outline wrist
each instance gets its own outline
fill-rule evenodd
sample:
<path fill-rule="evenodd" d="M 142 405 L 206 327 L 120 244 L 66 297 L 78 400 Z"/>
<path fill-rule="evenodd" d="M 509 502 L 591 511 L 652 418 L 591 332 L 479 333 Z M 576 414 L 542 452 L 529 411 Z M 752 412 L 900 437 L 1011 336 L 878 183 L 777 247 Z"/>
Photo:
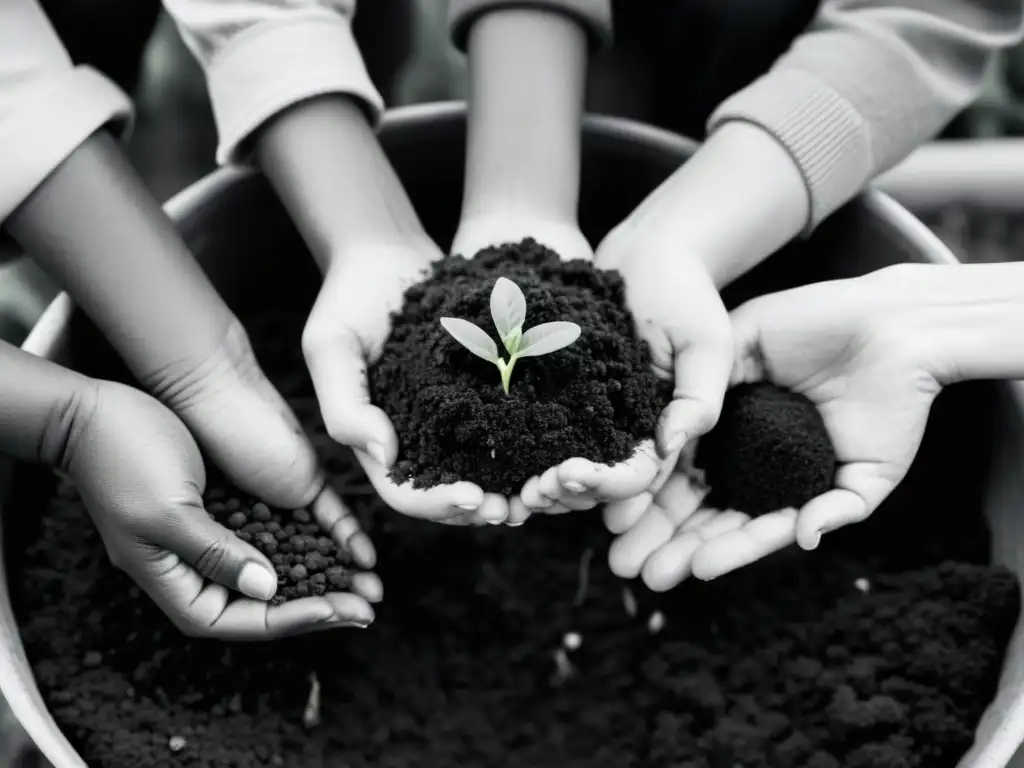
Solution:
<path fill-rule="evenodd" d="M 257 138 L 257 155 L 261 165 L 301 233 L 321 269 L 326 269 L 335 254 L 351 250 L 357 242 L 425 236 L 421 223 L 398 178 L 390 164 L 361 105 L 350 97 L 333 95 L 306 101 L 281 114 L 268 124 Z"/>
<path fill-rule="evenodd" d="M 969 265 L 901 265 L 882 270 L 866 278 L 874 278 L 869 290 L 891 297 L 886 333 L 897 330 L 902 337 L 900 345 L 919 359 L 927 372 L 943 385 L 969 380 L 1024 379 L 1024 263 Z"/>
<path fill-rule="evenodd" d="M 760 127 L 735 121 L 718 128 L 689 160 L 647 198 L 624 222 L 624 227 L 702 261 L 717 288 L 721 289 L 765 259 L 804 230 L 808 219 L 809 199 L 801 172 L 783 146 Z"/>

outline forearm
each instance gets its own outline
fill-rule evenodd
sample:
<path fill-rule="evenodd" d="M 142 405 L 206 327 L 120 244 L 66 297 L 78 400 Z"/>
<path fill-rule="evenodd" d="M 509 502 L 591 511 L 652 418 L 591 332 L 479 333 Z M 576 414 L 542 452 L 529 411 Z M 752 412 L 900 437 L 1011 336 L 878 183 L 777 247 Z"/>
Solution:
<path fill-rule="evenodd" d="M 369 240 L 426 237 L 412 205 L 359 104 L 344 96 L 326 96 L 303 102 L 277 116 L 257 134 L 256 145 L 259 162 L 296 224 L 321 269 L 325 271 L 333 255 L 348 250 L 352 244 Z"/>
<path fill-rule="evenodd" d="M 528 7 L 494 10 L 481 18 L 469 29 L 469 111 L 463 220 L 497 214 L 551 217 L 561 221 L 576 221 L 579 191 L 580 129 L 584 101 L 588 38 L 583 24 L 566 14 Z"/>
<path fill-rule="evenodd" d="M 214 291 L 165 213 L 135 174 L 113 139 L 101 131 L 85 141 L 16 209 L 7 222 L 11 234 L 72 295 L 141 379 L 181 359 L 195 359 L 218 348 L 232 315 Z"/>
<path fill-rule="evenodd" d="M 86 396 L 91 390 L 93 382 L 85 377 L 23 351 L 5 342 L 0 342 L 0 370 L 4 371 L 0 379 L 0 451 L 21 460 L 53 464 L 59 461 L 62 446 L 66 440 L 77 407 L 87 405 Z"/>
<path fill-rule="evenodd" d="M 630 230 L 650 233 L 678 253 L 701 260 L 705 264 L 717 287 L 721 288 L 762 261 L 801 232 L 807 220 L 809 197 L 799 169 L 783 146 L 761 128 L 741 121 L 720 127 L 696 153 L 638 207 L 623 225 Z"/>

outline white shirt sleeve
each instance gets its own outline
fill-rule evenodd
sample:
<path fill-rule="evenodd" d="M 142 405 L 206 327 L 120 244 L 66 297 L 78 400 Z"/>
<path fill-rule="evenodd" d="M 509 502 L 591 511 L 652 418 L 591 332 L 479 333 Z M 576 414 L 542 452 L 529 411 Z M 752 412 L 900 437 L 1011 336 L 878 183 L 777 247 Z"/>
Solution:
<path fill-rule="evenodd" d="M 0 222 L 6 219 L 74 150 L 99 129 L 112 123 L 121 130 L 128 126 L 132 112 L 131 102 L 119 88 L 98 72 L 88 67 L 75 67 L 36 0 L 0 0 Z"/>
<path fill-rule="evenodd" d="M 355 12 L 355 0 L 164 0 L 164 5 L 175 20 L 185 42 L 201 64 L 206 76 L 219 137 L 217 159 L 221 164 L 242 161 L 248 148 L 246 142 L 266 121 L 287 108 L 309 98 L 330 94 L 344 94 L 359 100 L 375 124 L 383 110 L 383 101 L 369 76 L 352 33 L 351 22 Z"/>

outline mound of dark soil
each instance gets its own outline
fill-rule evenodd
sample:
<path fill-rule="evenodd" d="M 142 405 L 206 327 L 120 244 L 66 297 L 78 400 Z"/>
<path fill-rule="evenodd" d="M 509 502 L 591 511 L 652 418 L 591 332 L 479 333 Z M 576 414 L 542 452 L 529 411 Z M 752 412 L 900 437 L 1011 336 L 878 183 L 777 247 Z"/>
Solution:
<path fill-rule="evenodd" d="M 379 550 L 386 596 L 370 629 L 333 631 L 271 643 L 226 643 L 186 639 L 110 564 L 73 489 L 64 484 L 38 517 L 38 532 L 11 544 L 26 552 L 10 582 L 20 586 L 17 607 L 26 647 L 46 702 L 72 742 L 92 768 L 247 768 L 256 766 L 490 768 L 552 767 L 821 768 L 952 768 L 971 742 L 973 727 L 991 696 L 1020 603 L 1015 579 L 1005 571 L 985 565 L 987 535 L 956 473 L 946 472 L 934 493 L 900 498 L 863 525 L 826 537 L 818 551 L 774 557 L 711 583 L 688 583 L 662 596 L 616 580 L 604 566 L 608 536 L 591 513 L 532 518 L 522 529 L 456 529 L 397 517 L 368 493 L 349 454 L 326 438 L 299 353 L 301 313 L 251 324 L 257 355 L 309 430 L 335 485 L 367 526 Z M 949 452 L 932 449 L 926 437 L 923 472 L 932 473 Z M 310 707 L 314 679 L 319 689 L 319 707 Z"/>
<path fill-rule="evenodd" d="M 412 480 L 419 488 L 466 479 L 486 490 L 510 496 L 519 492 L 527 479 L 576 456 L 611 465 L 630 457 L 641 440 L 653 437 L 658 416 L 671 394 L 671 387 L 652 374 L 648 347 L 636 334 L 631 313 L 626 308 L 623 281 L 617 273 L 598 270 L 590 262 L 560 260 L 557 254 L 531 240 L 484 250 L 472 260 L 452 256 L 437 263 L 430 277 L 407 292 L 403 309 L 394 318 L 392 333 L 370 375 L 371 398 L 391 419 L 398 433 L 401 453 L 393 474 L 397 481 Z M 526 296 L 527 328 L 544 322 L 571 321 L 581 326 L 582 336 L 571 346 L 543 357 L 522 359 L 515 367 L 508 396 L 502 390 L 498 368 L 461 347 L 440 325 L 440 317 L 464 318 L 489 331 L 501 348 L 488 308 L 492 289 L 499 276 L 516 282 Z"/>
<path fill-rule="evenodd" d="M 705 471 L 705 479 L 711 490 L 707 503 L 714 508 L 739 510 L 754 516 L 789 508 L 799 509 L 808 501 L 832 488 L 836 467 L 835 452 L 821 416 L 813 403 L 802 395 L 784 390 L 770 383 L 741 384 L 727 391 L 720 420 L 712 431 L 699 441 L 694 464 Z"/>
<path fill-rule="evenodd" d="M 204 499 L 208 513 L 221 524 L 233 530 L 239 538 L 251 544 L 269 558 L 278 575 L 278 590 L 271 602 L 277 604 L 305 597 L 323 595 L 330 591 L 345 591 L 352 584 L 352 559 L 318 524 L 309 509 L 300 509 L 287 512 L 273 508 L 245 494 L 224 479 L 211 477 Z"/>

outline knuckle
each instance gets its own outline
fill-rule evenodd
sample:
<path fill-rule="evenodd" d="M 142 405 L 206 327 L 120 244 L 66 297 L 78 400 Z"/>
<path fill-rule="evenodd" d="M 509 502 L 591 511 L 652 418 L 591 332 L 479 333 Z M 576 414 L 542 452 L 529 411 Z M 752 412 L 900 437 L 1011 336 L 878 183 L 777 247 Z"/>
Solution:
<path fill-rule="evenodd" d="M 229 551 L 224 541 L 220 539 L 215 539 L 210 541 L 199 555 L 194 565 L 196 569 L 206 578 L 216 580 L 222 575 L 229 560 Z"/>

